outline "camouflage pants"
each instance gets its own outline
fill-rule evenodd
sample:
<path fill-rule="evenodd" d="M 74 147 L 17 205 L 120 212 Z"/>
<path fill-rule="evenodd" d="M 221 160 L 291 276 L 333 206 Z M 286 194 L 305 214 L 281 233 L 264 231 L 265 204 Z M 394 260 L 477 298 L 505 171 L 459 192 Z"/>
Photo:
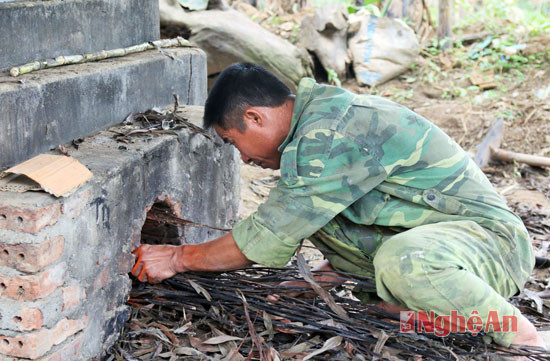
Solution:
<path fill-rule="evenodd" d="M 450 315 L 453 310 L 466 319 L 476 310 L 483 321 L 487 320 L 490 311 L 496 311 L 501 322 L 503 316 L 520 316 L 520 311 L 505 300 L 519 292 L 518 288 L 506 269 L 496 243 L 497 235 L 470 221 L 444 222 L 416 227 L 399 233 L 381 233 L 382 227 L 358 226 L 364 229 L 360 237 L 343 233 L 341 228 L 342 217 L 337 217 L 309 239 L 325 254 L 335 269 L 367 275 L 374 273 L 375 277 L 377 295 L 386 302 L 417 311 L 434 311 L 436 315 Z M 496 343 L 508 347 L 515 336 L 514 332 L 487 333 Z M 364 247 L 371 248 L 365 253 Z"/>

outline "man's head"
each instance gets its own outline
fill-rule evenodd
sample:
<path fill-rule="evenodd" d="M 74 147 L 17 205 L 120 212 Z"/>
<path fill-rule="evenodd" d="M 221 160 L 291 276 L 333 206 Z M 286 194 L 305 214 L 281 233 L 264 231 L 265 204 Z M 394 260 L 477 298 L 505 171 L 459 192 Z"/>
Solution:
<path fill-rule="evenodd" d="M 289 88 L 266 69 L 256 65 L 247 63 L 238 63 L 226 68 L 219 76 L 210 92 L 205 106 L 204 123 L 205 128 L 213 127 L 221 138 L 237 147 L 245 163 L 252 162 L 265 168 L 279 169 L 281 153 L 277 149 L 284 140 L 288 134 L 292 117 L 294 98 Z"/>

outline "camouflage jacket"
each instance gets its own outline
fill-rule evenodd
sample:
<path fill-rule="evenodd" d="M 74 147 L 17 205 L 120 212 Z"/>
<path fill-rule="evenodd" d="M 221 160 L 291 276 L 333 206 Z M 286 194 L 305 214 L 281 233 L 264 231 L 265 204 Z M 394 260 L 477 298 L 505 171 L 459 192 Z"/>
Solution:
<path fill-rule="evenodd" d="M 272 267 L 282 267 L 287 263 L 303 239 L 311 236 L 339 214 L 356 225 L 376 226 L 397 232 L 426 224 L 468 219 L 474 221 L 495 234 L 502 249 L 501 257 L 508 262 L 512 279 L 522 284 L 531 271 L 533 261 L 529 242 L 517 242 L 528 237 L 525 227 L 519 218 L 511 212 L 485 176 L 461 147 L 435 125 L 407 108 L 380 97 L 354 94 L 341 88 L 319 85 L 307 77 L 300 82 L 295 101 L 290 132 L 281 146 L 281 178 L 276 188 L 272 190 L 267 201 L 253 215 L 235 225 L 233 232 L 236 243 L 247 258 L 255 262 Z M 359 237 L 356 246 L 370 260 L 382 241 L 382 237 Z M 358 228 L 353 226 L 346 234 L 351 240 Z"/>

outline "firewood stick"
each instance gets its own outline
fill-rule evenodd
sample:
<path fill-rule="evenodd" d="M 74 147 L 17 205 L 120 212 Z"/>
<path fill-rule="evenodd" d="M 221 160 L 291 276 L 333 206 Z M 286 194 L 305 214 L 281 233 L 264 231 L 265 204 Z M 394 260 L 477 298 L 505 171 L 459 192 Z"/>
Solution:
<path fill-rule="evenodd" d="M 546 157 L 525 154 L 508 151 L 491 147 L 491 154 L 492 158 L 504 161 L 508 161 L 512 162 L 515 161 L 522 163 L 528 164 L 532 166 L 543 167 L 550 167 L 550 158 Z"/>
<path fill-rule="evenodd" d="M 199 224 L 194 222 L 182 219 L 171 214 L 163 210 L 156 208 L 152 208 L 148 214 L 147 218 L 154 221 L 167 223 L 173 225 L 178 225 L 205 228 L 223 231 L 230 231 L 231 229 L 217 227 Z"/>
<path fill-rule="evenodd" d="M 126 48 L 122 48 L 107 50 L 103 50 L 93 53 L 81 55 L 59 56 L 53 59 L 41 60 L 10 68 L 10 75 L 14 77 L 38 70 L 56 67 L 64 65 L 77 64 L 102 60 L 109 58 L 120 57 L 131 54 L 159 48 L 184 47 L 190 46 L 189 41 L 181 37 L 179 37 L 172 39 L 163 39 L 131 46 Z"/>

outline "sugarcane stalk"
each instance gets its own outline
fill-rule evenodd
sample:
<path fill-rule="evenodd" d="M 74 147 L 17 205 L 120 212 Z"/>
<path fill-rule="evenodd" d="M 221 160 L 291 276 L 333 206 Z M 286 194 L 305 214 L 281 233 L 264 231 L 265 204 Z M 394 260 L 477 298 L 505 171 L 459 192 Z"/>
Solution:
<path fill-rule="evenodd" d="M 46 65 L 46 61 L 35 61 L 30 63 L 29 63 L 16 67 L 12 68 L 10 71 L 10 75 L 14 76 L 14 77 L 19 75 L 22 74 L 31 72 L 36 70 L 43 69 Z"/>
<path fill-rule="evenodd" d="M 151 42 L 148 42 L 124 48 L 120 48 L 108 50 L 102 50 L 92 53 L 81 55 L 58 56 L 53 59 L 40 60 L 10 68 L 10 75 L 14 77 L 24 74 L 43 69 L 51 68 L 66 65 L 90 62 L 102 60 L 110 58 L 121 57 L 131 54 L 162 48 L 183 47 L 191 46 L 188 40 L 181 37 L 170 39 L 163 39 Z"/>

